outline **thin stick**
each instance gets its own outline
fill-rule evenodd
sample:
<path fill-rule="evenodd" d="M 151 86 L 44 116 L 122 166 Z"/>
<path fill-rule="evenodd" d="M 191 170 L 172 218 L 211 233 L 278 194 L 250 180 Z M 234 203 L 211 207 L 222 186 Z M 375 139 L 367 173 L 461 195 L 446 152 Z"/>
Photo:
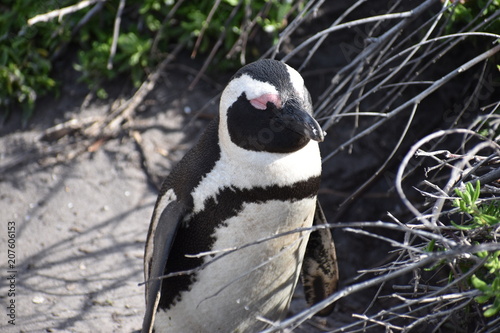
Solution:
<path fill-rule="evenodd" d="M 125 0 L 120 0 L 119 7 L 118 7 L 114 23 L 113 36 L 113 38 L 111 46 L 110 53 L 107 64 L 107 68 L 108 70 L 112 70 L 113 66 L 113 59 L 115 55 L 116 51 L 119 34 L 121 21 L 121 17 L 125 4 Z"/>
<path fill-rule="evenodd" d="M 221 0 L 216 0 L 209 13 L 205 21 L 204 22 L 200 32 L 194 46 L 191 56 L 191 58 L 195 58 L 202 39 L 206 30 L 208 27 L 210 23 L 215 12 L 219 6 L 221 2 Z"/>
<path fill-rule="evenodd" d="M 204 74 L 213 58 L 214 58 L 217 51 L 222 44 L 226 34 L 229 25 L 235 16 L 242 2 L 240 1 L 237 6 L 234 7 L 227 20 L 221 34 L 204 63 L 202 67 L 198 73 L 189 86 L 187 90 L 193 90 L 196 85 Z"/>
<path fill-rule="evenodd" d="M 335 31 L 347 28 L 351 28 L 355 26 L 383 20 L 396 19 L 407 18 L 413 15 L 412 10 L 407 12 L 397 13 L 381 15 L 365 18 L 348 22 L 335 26 L 326 29 L 322 31 L 317 33 L 313 36 L 309 38 L 288 54 L 282 59 L 285 62 L 289 60 L 293 56 L 303 49 L 309 44 L 325 35 L 327 35 Z"/>
<path fill-rule="evenodd" d="M 500 244 L 496 243 L 487 243 L 473 246 L 463 246 L 449 251 L 434 253 L 430 253 L 426 256 L 421 256 L 421 260 L 384 275 L 359 283 L 344 288 L 334 293 L 324 300 L 312 306 L 308 309 L 292 317 L 287 319 L 272 327 L 261 332 L 262 333 L 268 333 L 281 331 L 287 328 L 292 328 L 297 326 L 314 316 L 318 312 L 336 301 L 349 295 L 371 287 L 376 286 L 383 282 L 409 273 L 418 268 L 427 266 L 440 260 L 454 258 L 460 256 L 464 253 L 477 253 L 483 251 L 493 251 L 500 250 Z"/>
<path fill-rule="evenodd" d="M 153 89 L 164 70 L 164 69 L 176 56 L 185 45 L 181 43 L 176 46 L 173 52 L 168 55 L 157 67 L 154 72 L 149 75 L 148 77 L 142 84 L 131 99 L 129 99 L 125 105 L 121 107 L 115 112 L 116 116 L 112 119 L 106 127 L 113 132 L 117 130 L 124 119 L 128 119 L 136 108 Z"/>
<path fill-rule="evenodd" d="M 300 73 L 308 63 L 317 50 L 328 36 L 329 35 L 324 35 L 316 42 L 314 46 L 310 49 L 306 58 L 302 63 L 298 70 Z M 368 0 L 359 0 L 346 10 L 332 23 L 331 27 L 335 26 L 340 23 L 343 19 L 358 7 L 362 4 Z"/>
<path fill-rule="evenodd" d="M 373 183 L 386 168 L 389 163 L 395 155 L 402 143 L 412 123 L 417 110 L 418 104 L 415 104 L 408 120 L 404 129 L 392 151 L 381 166 L 379 167 L 373 175 L 360 186 L 358 187 L 356 191 L 340 204 L 333 221 L 337 221 L 344 212 L 347 207 L 351 203 L 363 193 L 367 189 L 369 185 Z"/>
<path fill-rule="evenodd" d="M 460 66 L 432 84 L 432 85 L 416 96 L 399 106 L 391 112 L 387 113 L 387 117 L 379 121 L 373 125 L 357 134 L 357 135 L 345 142 L 329 154 L 323 159 L 323 163 L 354 142 L 371 133 L 377 128 L 379 127 L 389 119 L 400 113 L 403 110 L 417 103 L 417 104 L 429 95 L 435 91 L 447 82 L 456 76 L 466 71 L 478 63 L 485 60 L 500 51 L 500 45 L 498 45 L 487 51 L 486 51 Z"/>
<path fill-rule="evenodd" d="M 44 14 L 40 14 L 35 16 L 28 20 L 27 25 L 31 26 L 40 22 L 46 22 L 56 17 L 60 20 L 65 16 L 74 12 L 78 11 L 91 5 L 97 2 L 103 2 L 107 0 L 84 0 L 77 4 L 52 11 Z"/>

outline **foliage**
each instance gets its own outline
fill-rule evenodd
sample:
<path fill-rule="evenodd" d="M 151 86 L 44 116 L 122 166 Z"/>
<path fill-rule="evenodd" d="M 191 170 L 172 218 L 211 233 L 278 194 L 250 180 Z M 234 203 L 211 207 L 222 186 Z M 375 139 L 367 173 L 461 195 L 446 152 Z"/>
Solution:
<path fill-rule="evenodd" d="M 222 35 L 222 44 L 213 58 L 212 65 L 218 68 L 239 65 L 238 52 L 243 60 L 247 52 L 254 56 L 258 55 L 258 48 L 247 49 L 247 40 L 250 34 L 260 33 L 263 37 L 268 36 L 275 39 L 279 31 L 286 26 L 288 16 L 297 11 L 303 1 L 223 0 L 216 9 L 213 2 L 197 0 L 189 1 L 155 0 L 140 1 L 136 0 L 126 1 L 122 12 L 119 0 L 91 3 L 62 16 L 45 17 L 36 23 L 27 22 L 37 15 L 42 15 L 82 3 L 66 1 L 9 0 L 0 5 L 0 86 L 0 113 L 4 118 L 13 110 L 23 107 L 25 121 L 31 114 L 37 98 L 57 87 L 52 70 L 54 62 L 66 55 L 65 50 L 77 50 L 77 58 L 74 68 L 81 72 L 81 78 L 90 88 L 98 91 L 98 95 L 106 96 L 101 84 L 122 74 L 130 77 L 132 83 L 137 87 L 142 81 L 146 73 L 159 62 L 172 47 L 180 43 L 193 50 L 193 56 L 197 54 L 206 55 Z M 120 18 L 118 39 L 114 41 L 115 21 Z M 116 52 L 113 53 L 112 42 L 116 42 Z"/>
<path fill-rule="evenodd" d="M 498 15 L 500 12 L 500 0 L 483 0 L 461 1 L 455 1 L 445 0 L 444 2 L 448 7 L 447 15 L 449 20 L 445 28 L 446 34 L 458 33 L 463 32 L 464 27 L 480 25 L 480 32 L 492 33 L 500 36 L 500 19 Z M 485 44 L 475 38 L 471 38 L 470 40 L 474 47 L 478 47 L 483 48 Z M 498 65 L 500 58 L 497 56 L 492 57 L 492 62 Z M 500 38 L 496 41 L 499 42 Z"/>
<path fill-rule="evenodd" d="M 28 18 L 35 15 L 39 8 L 34 1 L 17 2 L 13 1 L 8 1 L 0 6 L 0 55 L 0 102 L 0 117 L 6 117 L 13 108 L 21 106 L 24 121 L 31 115 L 37 97 L 54 88 L 56 84 L 50 73 L 52 66 L 49 58 L 50 50 L 53 46 L 50 38 L 38 38 L 42 35 L 49 36 L 55 28 L 55 24 L 44 24 L 35 29 L 27 28 L 26 23 Z"/>
<path fill-rule="evenodd" d="M 475 186 L 468 182 L 464 190 L 455 189 L 455 193 L 460 197 L 454 201 L 455 206 L 459 207 L 460 211 L 470 216 L 463 225 L 458 225 L 454 222 L 453 225 L 462 230 L 477 231 L 481 228 L 489 228 L 500 224 L 500 202 L 496 200 L 489 204 L 484 204 L 479 202 L 481 184 L 478 180 Z M 475 274 L 471 276 L 470 281 L 472 287 L 480 291 L 482 294 L 474 299 L 480 304 L 484 304 L 492 300 L 491 304 L 486 307 L 483 313 L 484 317 L 492 317 L 500 312 L 500 251 L 496 251 L 492 253 L 485 251 L 477 253 L 478 257 L 484 260 L 483 268 Z M 488 241 L 489 236 L 475 242 L 478 244 Z"/>
<path fill-rule="evenodd" d="M 446 29 L 448 33 L 455 31 L 466 24 L 473 23 L 479 19 L 485 19 L 496 14 L 500 9 L 500 0 L 484 0 L 462 1 L 452 1 L 446 0 L 445 4 L 449 6 L 448 14 L 450 19 L 450 22 Z M 500 21 L 498 18 L 491 21 L 483 27 L 482 31 L 500 34 Z"/>
<path fill-rule="evenodd" d="M 472 275 L 471 280 L 472 286 L 482 292 L 482 295 L 476 297 L 475 299 L 479 304 L 483 304 L 493 299 L 493 303 L 486 307 L 483 313 L 484 317 L 492 317 L 500 312 L 500 259 L 499 261 L 500 251 L 496 251 L 493 253 L 489 253 L 485 251 L 485 252 L 478 253 L 478 256 L 485 259 L 484 267 L 488 269 L 488 274 L 484 277 L 482 279 L 475 275 Z"/>
<path fill-rule="evenodd" d="M 470 183 L 467 183 L 464 191 L 455 188 L 455 193 L 460 197 L 454 200 L 455 206 L 460 208 L 460 211 L 469 215 L 473 218 L 465 225 L 459 225 L 453 222 L 451 223 L 456 227 L 463 230 L 470 230 L 485 226 L 491 226 L 500 223 L 500 207 L 498 201 L 494 201 L 487 205 L 485 204 L 479 204 L 478 201 L 480 194 L 480 182 L 477 180 L 475 187 Z"/>

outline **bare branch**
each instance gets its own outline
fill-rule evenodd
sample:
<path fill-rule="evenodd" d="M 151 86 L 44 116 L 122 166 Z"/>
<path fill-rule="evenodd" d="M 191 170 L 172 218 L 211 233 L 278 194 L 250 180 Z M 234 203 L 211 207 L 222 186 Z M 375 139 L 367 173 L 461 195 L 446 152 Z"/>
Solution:
<path fill-rule="evenodd" d="M 291 327 L 292 329 L 310 318 L 327 306 L 340 299 L 346 296 L 377 285 L 381 283 L 411 272 L 418 268 L 427 266 L 437 261 L 444 259 L 449 260 L 463 255 L 463 253 L 477 253 L 483 251 L 495 251 L 500 250 L 500 244 L 496 243 L 485 244 L 470 246 L 458 247 L 451 250 L 439 253 L 430 253 L 426 256 L 422 256 L 421 260 L 407 265 L 407 266 L 378 277 L 346 287 L 333 294 L 326 299 L 312 306 L 308 309 L 292 317 L 285 320 L 271 328 L 261 331 L 265 333 L 277 332 Z"/>
<path fill-rule="evenodd" d="M 336 149 L 326 156 L 323 160 L 325 162 L 340 151 L 344 149 L 349 145 L 363 137 L 373 132 L 377 128 L 388 120 L 407 108 L 416 104 L 438 89 L 443 85 L 454 77 L 466 71 L 478 63 L 492 56 L 500 51 L 500 44 L 477 56 L 449 73 L 440 79 L 436 81 L 428 88 L 414 97 L 387 114 L 387 117 L 379 121 L 370 127 L 364 130 L 345 142 Z"/>
<path fill-rule="evenodd" d="M 206 19 L 203 23 L 203 25 L 196 41 L 191 55 L 191 58 L 195 58 L 202 39 L 204 35 L 205 31 L 208 27 L 210 23 L 215 12 L 219 6 L 221 2 L 221 0 L 216 0 L 213 5 Z"/>
<path fill-rule="evenodd" d="M 119 34 L 121 21 L 121 17 L 125 4 L 125 0 L 120 0 L 119 7 L 118 7 L 114 23 L 113 36 L 112 44 L 111 45 L 109 59 L 108 57 L 107 69 L 110 70 L 113 68 L 113 59 L 115 55 L 116 51 Z"/>
<path fill-rule="evenodd" d="M 57 17 L 60 21 L 64 16 L 76 12 L 98 2 L 104 2 L 107 0 L 84 0 L 74 5 L 52 11 L 44 14 L 40 14 L 35 16 L 27 21 L 28 26 L 31 26 L 40 22 L 46 22 L 51 20 Z"/>
<path fill-rule="evenodd" d="M 285 56 L 282 60 L 286 62 L 293 56 L 304 48 L 311 43 L 316 40 L 335 31 L 360 25 L 380 21 L 392 19 L 398 19 L 411 17 L 413 14 L 412 10 L 408 12 L 397 13 L 381 15 L 366 18 L 353 21 L 331 27 L 320 32 L 311 37 L 302 43 L 296 48 L 291 52 Z"/>

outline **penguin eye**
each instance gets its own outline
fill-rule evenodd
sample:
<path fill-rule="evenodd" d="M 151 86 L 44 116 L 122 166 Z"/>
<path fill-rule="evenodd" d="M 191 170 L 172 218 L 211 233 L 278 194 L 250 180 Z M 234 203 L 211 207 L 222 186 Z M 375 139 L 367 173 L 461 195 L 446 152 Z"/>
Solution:
<path fill-rule="evenodd" d="M 256 98 L 252 99 L 249 100 L 250 104 L 255 108 L 261 110 L 265 110 L 267 107 L 267 103 L 270 102 L 276 106 L 277 108 L 281 108 L 281 101 L 280 97 L 276 94 L 272 94 L 270 93 L 268 94 L 264 94 Z"/>

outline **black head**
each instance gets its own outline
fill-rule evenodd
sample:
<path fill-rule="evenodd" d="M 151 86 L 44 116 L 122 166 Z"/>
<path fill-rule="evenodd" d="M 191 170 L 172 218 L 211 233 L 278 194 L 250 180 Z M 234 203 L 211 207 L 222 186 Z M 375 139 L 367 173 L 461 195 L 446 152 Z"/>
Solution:
<path fill-rule="evenodd" d="M 324 133 L 312 115 L 312 106 L 310 96 L 299 73 L 280 61 L 266 59 L 249 64 L 240 69 L 232 78 L 222 94 L 220 109 L 220 131 L 221 141 L 228 140 L 243 149 L 254 151 L 262 151 L 274 153 L 288 153 L 296 151 L 305 146 L 310 140 L 323 141 Z"/>

